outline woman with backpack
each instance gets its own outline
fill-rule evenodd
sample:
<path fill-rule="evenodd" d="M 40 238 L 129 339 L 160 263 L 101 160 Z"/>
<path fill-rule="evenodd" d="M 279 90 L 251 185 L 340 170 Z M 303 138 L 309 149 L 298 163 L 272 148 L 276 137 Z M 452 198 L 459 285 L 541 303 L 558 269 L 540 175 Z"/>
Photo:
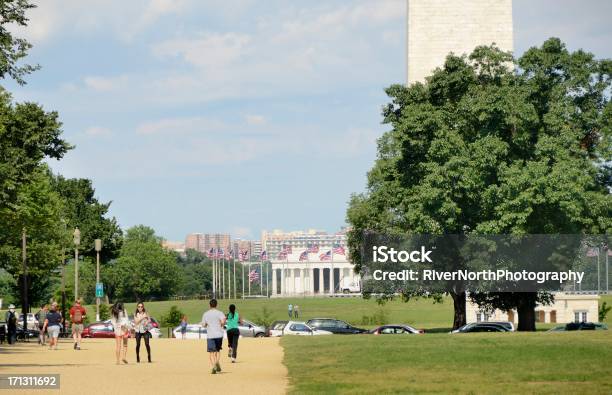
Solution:
<path fill-rule="evenodd" d="M 228 344 L 229 348 L 228 355 L 231 359 L 232 363 L 235 363 L 237 355 L 238 340 L 240 335 L 239 329 L 239 325 L 242 324 L 242 320 L 237 312 L 234 304 L 229 305 L 229 312 L 226 316 L 226 328 L 227 332 Z"/>
<path fill-rule="evenodd" d="M 137 363 L 140 363 L 140 349 L 141 339 L 144 338 L 144 341 L 147 352 L 148 362 L 151 363 L 151 352 L 149 342 L 149 340 L 152 336 L 150 332 L 152 327 L 150 318 L 142 302 L 139 302 L 134 316 L 135 331 L 136 345 L 136 349 Z"/>
<path fill-rule="evenodd" d="M 114 329 L 114 333 L 116 342 L 116 364 L 120 365 L 120 360 L 127 364 L 128 362 L 126 358 L 129 334 L 130 334 L 130 323 L 127 315 L 121 302 L 117 302 L 112 306 L 111 313 L 111 323 Z"/>

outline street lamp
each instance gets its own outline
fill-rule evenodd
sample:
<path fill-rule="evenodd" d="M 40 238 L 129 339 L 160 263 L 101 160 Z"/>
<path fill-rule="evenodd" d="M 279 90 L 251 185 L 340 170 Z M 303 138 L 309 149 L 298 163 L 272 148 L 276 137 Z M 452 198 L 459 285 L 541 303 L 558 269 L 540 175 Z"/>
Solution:
<path fill-rule="evenodd" d="M 100 239 L 95 239 L 95 248 L 97 257 L 96 272 L 96 288 L 97 288 L 99 283 L 100 283 L 100 252 L 102 248 L 102 240 Z M 100 306 L 100 297 L 98 297 L 97 293 L 97 289 L 96 290 L 96 321 L 99 322 L 100 320 L 99 308 Z"/>
<path fill-rule="evenodd" d="M 79 266 L 78 257 L 78 247 L 80 244 L 80 238 L 81 234 L 79 229 L 75 228 L 73 235 L 73 239 L 75 246 L 75 267 L 74 290 L 74 300 L 78 299 L 78 270 Z"/>
<path fill-rule="evenodd" d="M 26 228 L 24 227 L 22 231 L 22 254 L 23 276 L 23 298 L 22 302 L 24 337 L 24 341 L 28 340 L 27 335 L 27 319 L 29 307 L 28 304 L 28 274 L 26 254 Z"/>

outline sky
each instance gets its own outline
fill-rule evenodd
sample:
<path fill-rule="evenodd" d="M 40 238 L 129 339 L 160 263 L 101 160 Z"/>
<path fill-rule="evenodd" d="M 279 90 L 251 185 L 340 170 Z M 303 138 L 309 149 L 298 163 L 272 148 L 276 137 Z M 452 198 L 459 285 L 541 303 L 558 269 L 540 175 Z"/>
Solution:
<path fill-rule="evenodd" d="M 58 111 L 66 140 L 77 146 L 60 161 L 49 161 L 53 170 L 67 177 L 92 178 L 99 201 L 112 201 L 110 212 L 123 228 L 145 223 L 166 239 L 181 241 L 190 232 L 229 233 L 238 238 L 259 238 L 262 229 L 319 229 L 333 232 L 345 225 L 346 206 L 351 194 L 365 191 L 366 175 L 376 157 L 376 141 L 389 127 L 382 124 L 381 109 L 387 100 L 384 89 L 394 83 L 405 83 L 405 0 L 313 0 L 305 1 L 205 0 L 39 0 L 37 8 L 29 12 L 30 27 L 12 30 L 33 43 L 27 62 L 40 64 L 42 69 L 27 77 L 27 85 L 21 87 L 10 81 L 0 81 L 13 95 L 15 101 L 35 101 L 49 111 Z M 602 58 L 612 58 L 611 2 L 606 0 L 515 0 L 513 12 L 516 55 L 552 36 L 560 37 L 572 50 L 583 48 Z"/>

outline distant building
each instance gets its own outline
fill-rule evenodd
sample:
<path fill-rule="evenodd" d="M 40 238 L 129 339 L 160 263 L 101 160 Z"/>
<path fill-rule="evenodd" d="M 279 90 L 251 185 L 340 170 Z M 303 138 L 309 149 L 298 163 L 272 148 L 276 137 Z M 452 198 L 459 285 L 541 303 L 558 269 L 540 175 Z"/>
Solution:
<path fill-rule="evenodd" d="M 203 253 L 205 253 L 212 248 L 217 249 L 222 247 L 225 251 L 231 249 L 232 245 L 231 240 L 231 236 L 228 234 L 222 234 L 214 233 L 210 234 L 196 233 L 186 235 L 185 245 L 185 249 L 193 249 Z"/>
<path fill-rule="evenodd" d="M 554 294 L 555 300 L 553 304 L 546 306 L 538 304 L 535 309 L 536 318 L 536 322 L 547 323 L 595 322 L 599 321 L 598 310 L 600 296 L 593 294 L 575 294 L 558 292 Z M 518 315 L 515 309 L 508 312 L 497 310 L 490 312 L 480 309 L 479 306 L 473 303 L 469 299 L 466 308 L 466 320 L 468 323 L 490 321 L 508 321 L 518 324 Z"/>
<path fill-rule="evenodd" d="M 303 250 L 311 246 L 318 246 L 320 251 L 330 249 L 337 245 L 346 246 L 346 229 L 342 229 L 338 232 L 332 234 L 323 231 L 312 229 L 304 231 L 295 231 L 287 232 L 277 229 L 270 232 L 263 230 L 261 238 L 261 248 L 266 251 L 269 258 L 272 259 L 276 258 L 283 249 L 283 247 L 290 247 L 294 250 Z"/>
<path fill-rule="evenodd" d="M 170 250 L 175 251 L 181 254 L 185 254 L 185 243 L 180 242 L 163 240 L 162 243 L 162 247 L 163 247 Z"/>
<path fill-rule="evenodd" d="M 243 251 L 247 251 L 247 256 L 254 261 L 259 259 L 261 252 L 261 242 L 257 240 L 234 239 L 233 244 L 233 251 L 235 260 L 240 258 L 239 254 Z"/>

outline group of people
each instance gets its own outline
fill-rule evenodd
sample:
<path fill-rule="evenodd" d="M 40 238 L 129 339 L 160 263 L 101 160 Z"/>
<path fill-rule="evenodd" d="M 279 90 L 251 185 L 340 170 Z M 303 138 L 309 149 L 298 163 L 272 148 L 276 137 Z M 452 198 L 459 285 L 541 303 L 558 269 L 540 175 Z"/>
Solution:
<path fill-rule="evenodd" d="M 290 319 L 293 318 L 299 318 L 300 310 L 299 306 L 297 305 L 288 304 L 288 315 Z"/>
<path fill-rule="evenodd" d="M 134 316 L 134 324 L 130 322 L 128 315 L 124 308 L 123 303 L 117 302 L 111 307 L 111 324 L 113 327 L 115 339 L 115 349 L 116 363 L 118 366 L 122 362 L 128 365 L 127 356 L 128 341 L 132 329 L 134 329 L 136 344 L 136 355 L 137 363 L 140 363 L 140 351 L 141 341 L 144 340 L 145 345 L 147 352 L 147 358 L 149 363 L 151 363 L 151 349 L 149 340 L 152 336 L 150 332 L 152 328 L 152 322 L 150 317 L 145 308 L 144 303 L 138 302 Z"/>
<path fill-rule="evenodd" d="M 210 309 L 203 314 L 201 324 L 207 329 L 207 348 L 212 375 L 221 372 L 220 359 L 224 334 L 226 331 L 228 342 L 228 355 L 232 363 L 236 363 L 239 335 L 240 337 L 239 326 L 243 322 L 234 304 L 230 304 L 228 313 L 224 313 L 217 309 L 217 299 L 212 299 L 209 303 Z M 113 327 L 115 338 L 115 350 L 116 364 L 128 364 L 127 357 L 128 340 L 133 329 L 136 341 L 136 360 L 140 363 L 140 351 L 141 341 L 144 340 L 147 353 L 148 362 L 151 362 L 151 349 L 149 340 L 152 336 L 150 332 L 152 328 L 152 322 L 142 302 L 138 303 L 132 324 L 122 302 L 116 302 L 111 309 L 111 323 Z M 57 350 L 58 344 L 58 338 L 62 328 L 62 315 L 58 308 L 58 304 L 54 302 L 49 305 L 43 305 L 36 315 L 39 323 L 39 344 L 46 345 L 46 333 L 49 343 L 49 349 Z M 88 311 L 81 305 L 80 299 L 76 299 L 69 312 L 75 351 L 81 349 L 81 337 L 83 330 L 83 324 Z M 14 306 L 10 305 L 8 314 L 11 319 L 7 319 L 10 334 L 14 325 L 16 333 L 16 324 L 17 320 Z M 184 338 L 187 326 L 187 317 L 183 315 L 180 326 Z M 299 306 L 290 306 L 290 317 L 292 312 L 297 319 L 299 312 Z"/>
<path fill-rule="evenodd" d="M 238 325 L 242 324 L 242 319 L 236 310 L 236 306 L 232 303 L 229 307 L 229 312 L 226 314 L 217 309 L 217 299 L 211 299 L 209 303 L 210 309 L 203 314 L 201 325 L 207 329 L 207 350 L 209 354 L 209 362 L 211 366 L 211 373 L 214 374 L 221 372 L 220 359 L 220 353 L 222 349 L 223 336 L 224 332 L 224 325 L 227 331 L 228 347 L 228 356 L 234 364 L 236 361 L 237 355 L 238 341 L 240 334 Z"/>

